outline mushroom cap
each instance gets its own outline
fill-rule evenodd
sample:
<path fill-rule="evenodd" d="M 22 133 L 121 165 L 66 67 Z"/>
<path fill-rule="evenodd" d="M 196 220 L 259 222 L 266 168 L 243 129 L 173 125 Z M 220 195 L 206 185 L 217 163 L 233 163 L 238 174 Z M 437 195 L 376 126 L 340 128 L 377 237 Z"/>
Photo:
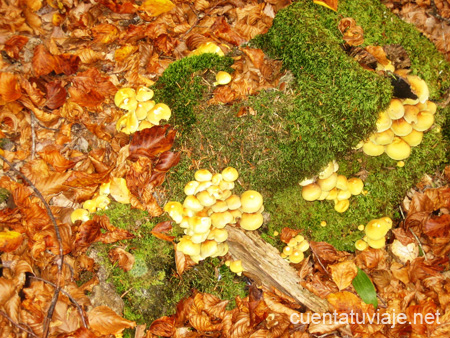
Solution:
<path fill-rule="evenodd" d="M 407 143 L 400 138 L 396 136 L 391 144 L 386 146 L 386 150 L 385 151 L 388 156 L 392 159 L 398 161 L 403 160 L 409 157 L 411 152 L 411 148 L 408 143 Z"/>
<path fill-rule="evenodd" d="M 216 82 L 214 82 L 215 87 L 216 86 L 219 85 L 225 85 L 229 83 L 230 83 L 232 78 L 230 74 L 224 71 L 219 71 L 216 75 Z"/>
<path fill-rule="evenodd" d="M 229 211 L 233 217 L 233 221 L 231 222 L 232 224 L 236 223 L 237 219 L 238 219 L 242 216 L 242 212 L 238 209 L 234 210 L 231 210 Z"/>
<path fill-rule="evenodd" d="M 336 184 L 336 188 L 342 190 L 347 190 L 348 188 L 348 182 L 347 178 L 343 175 L 338 175 Z"/>
<path fill-rule="evenodd" d="M 368 247 L 368 243 L 361 239 L 355 242 L 355 248 L 358 250 L 363 251 L 367 249 Z"/>
<path fill-rule="evenodd" d="M 298 250 L 293 250 L 293 251 L 289 256 L 289 261 L 294 264 L 297 264 L 304 260 L 304 255 L 302 251 Z"/>
<path fill-rule="evenodd" d="M 282 253 L 283 253 L 288 256 L 293 252 L 293 247 L 287 246 L 286 245 L 283 249 Z"/>
<path fill-rule="evenodd" d="M 237 179 L 239 175 L 237 170 L 235 168 L 231 167 L 224 168 L 221 174 L 224 181 L 229 182 L 233 182 Z"/>
<path fill-rule="evenodd" d="M 384 247 L 385 245 L 385 237 L 381 237 L 383 238 L 377 240 L 373 240 L 369 238 L 368 238 L 367 242 L 370 247 L 376 249 L 380 249 Z"/>
<path fill-rule="evenodd" d="M 232 261 L 229 266 L 231 271 L 238 274 L 239 275 L 241 275 L 244 270 L 243 266 L 242 265 L 242 261 L 240 260 L 235 260 L 237 261 Z"/>
<path fill-rule="evenodd" d="M 253 190 L 249 190 L 244 192 L 241 196 L 241 210 L 246 213 L 252 213 L 256 212 L 262 207 L 263 203 L 263 199 L 262 195 L 258 192 Z"/>
<path fill-rule="evenodd" d="M 195 233 L 204 233 L 210 230 L 212 222 L 210 217 L 205 217 L 193 216 L 195 217 L 190 217 L 188 221 L 189 225 L 189 226 L 194 232 Z"/>
<path fill-rule="evenodd" d="M 215 204 L 211 206 L 211 210 L 215 213 L 219 213 L 224 212 L 228 210 L 228 206 L 226 202 L 221 200 L 217 200 Z"/>
<path fill-rule="evenodd" d="M 320 187 L 317 183 L 312 183 L 302 188 L 302 197 L 307 201 L 314 201 L 318 199 L 321 195 L 322 191 Z"/>
<path fill-rule="evenodd" d="M 262 226 L 263 222 L 263 218 L 262 214 L 258 213 L 244 213 L 241 215 L 240 224 L 241 228 L 245 230 L 251 230 L 249 231 L 255 230 Z"/>
<path fill-rule="evenodd" d="M 417 122 L 417 123 L 412 125 L 412 129 L 413 128 L 417 131 L 425 131 L 430 128 L 433 125 L 434 121 L 434 115 L 428 112 L 424 111 L 425 112 L 420 112 L 417 116 L 418 121 Z"/>
<path fill-rule="evenodd" d="M 385 130 L 385 131 L 372 134 L 369 139 L 375 144 L 377 145 L 381 145 L 383 146 L 391 143 L 395 135 L 393 131 L 390 129 Z"/>
<path fill-rule="evenodd" d="M 219 46 L 212 42 L 206 42 L 204 43 L 203 43 L 196 49 L 189 54 L 189 56 L 198 55 L 200 55 L 206 53 L 212 53 L 216 54 L 220 56 L 224 56 L 225 55 Z"/>
<path fill-rule="evenodd" d="M 186 197 L 183 203 L 183 207 L 184 207 L 187 209 L 189 209 L 195 212 L 201 211 L 203 209 L 203 205 L 200 202 L 196 197 L 197 196 L 190 195 Z"/>
<path fill-rule="evenodd" d="M 151 89 L 147 87 L 143 86 L 139 86 L 136 91 L 136 100 L 140 102 L 144 102 L 152 99 L 154 95 L 154 91 Z"/>
<path fill-rule="evenodd" d="M 152 128 L 154 125 L 149 122 L 150 121 L 144 120 L 140 122 L 138 129 L 140 131 L 145 129 Z"/>
<path fill-rule="evenodd" d="M 409 134 L 412 130 L 413 129 L 412 125 L 407 122 L 404 118 L 400 118 L 402 119 L 394 120 L 391 127 L 391 128 L 395 135 L 398 136 L 405 136 Z"/>
<path fill-rule="evenodd" d="M 137 117 L 139 121 L 146 119 L 148 114 L 150 111 L 155 105 L 155 101 L 151 100 L 150 101 L 140 102 L 137 105 L 136 111 L 135 112 Z"/>
<path fill-rule="evenodd" d="M 191 181 L 187 183 L 184 188 L 184 192 L 187 196 L 195 194 L 198 187 L 200 183 L 196 181 Z"/>
<path fill-rule="evenodd" d="M 105 182 L 107 183 L 102 183 L 100 186 L 99 190 L 99 194 L 102 195 L 106 196 L 109 195 L 110 191 L 110 182 Z"/>
<path fill-rule="evenodd" d="M 321 196 L 320 194 L 319 198 L 316 199 L 320 201 L 321 201 L 326 199 L 328 196 L 330 192 L 328 191 L 322 191 Z"/>
<path fill-rule="evenodd" d="M 380 132 L 384 131 L 390 128 L 392 123 L 392 119 L 389 116 L 387 112 L 383 111 L 384 112 L 380 112 L 378 118 L 376 122 L 377 131 Z"/>
<path fill-rule="evenodd" d="M 196 171 L 194 175 L 195 180 L 199 182 L 204 182 L 211 181 L 212 177 L 212 174 L 209 170 L 205 169 L 200 169 Z"/>
<path fill-rule="evenodd" d="M 392 120 L 395 120 L 400 118 L 403 117 L 403 116 L 405 112 L 404 107 L 402 103 L 399 99 L 392 99 L 386 111 L 386 112 Z"/>
<path fill-rule="evenodd" d="M 411 133 L 405 136 L 401 137 L 402 139 L 412 147 L 417 146 L 422 142 L 423 136 L 423 132 L 413 129 Z"/>
<path fill-rule="evenodd" d="M 213 255 L 217 252 L 218 248 L 218 245 L 216 241 L 212 240 L 207 240 L 203 242 L 202 242 L 200 246 L 200 253 L 201 259 L 204 259 Z"/>
<path fill-rule="evenodd" d="M 197 243 L 193 243 L 191 239 L 187 236 L 183 236 L 180 240 L 180 241 L 177 245 L 177 250 L 183 252 L 183 254 L 191 256 L 201 255 L 200 254 L 201 245 Z"/>
<path fill-rule="evenodd" d="M 328 192 L 333 189 L 336 185 L 338 177 L 338 174 L 332 171 L 330 175 L 326 178 L 322 179 L 318 179 L 317 183 L 320 187 L 323 193 L 324 192 Z"/>
<path fill-rule="evenodd" d="M 309 248 L 310 247 L 308 241 L 307 241 L 304 239 L 298 243 L 297 248 L 299 250 L 303 252 L 307 251 Z"/>
<path fill-rule="evenodd" d="M 224 228 L 227 224 L 231 224 L 233 222 L 234 218 L 232 213 L 228 211 L 223 211 L 225 212 L 220 212 L 211 214 L 210 218 L 212 224 L 215 228 L 220 229 Z"/>
<path fill-rule="evenodd" d="M 234 182 L 230 182 L 223 180 L 219 183 L 219 188 L 222 190 L 231 190 L 235 187 L 235 183 Z"/>
<path fill-rule="evenodd" d="M 166 120 L 170 118 L 171 114 L 171 110 L 168 105 L 167 105 L 163 103 L 158 103 L 148 112 L 147 116 L 147 120 L 153 124 L 155 125 L 159 125 L 161 119 Z"/>
<path fill-rule="evenodd" d="M 348 191 L 353 195 L 357 195 L 361 194 L 364 187 L 364 183 L 363 182 L 360 178 L 355 177 L 351 177 L 353 178 L 348 179 L 347 183 Z"/>
<path fill-rule="evenodd" d="M 216 198 L 208 193 L 209 192 L 205 190 L 196 194 L 196 196 L 200 203 L 205 207 L 209 207 L 215 204 L 216 202 Z"/>
<path fill-rule="evenodd" d="M 125 87 L 120 89 L 119 89 L 116 93 L 114 97 L 114 102 L 117 107 L 124 109 L 123 107 L 128 105 L 129 99 L 135 99 L 136 97 L 136 93 L 134 89 L 132 88 Z M 125 102 L 123 101 L 128 100 Z"/>
<path fill-rule="evenodd" d="M 95 200 L 86 200 L 83 204 L 83 209 L 85 209 L 92 213 L 96 212 L 97 206 Z"/>
<path fill-rule="evenodd" d="M 191 241 L 194 243 L 199 244 L 205 241 L 207 238 L 209 234 L 210 230 L 207 231 L 203 233 L 193 233 L 191 236 Z"/>
<path fill-rule="evenodd" d="M 226 255 L 228 253 L 229 247 L 227 243 L 225 242 L 221 243 L 219 243 L 218 246 L 217 252 L 214 254 L 210 256 L 212 257 L 218 257 Z"/>
<path fill-rule="evenodd" d="M 426 82 L 419 77 L 414 75 L 409 75 L 408 74 L 407 79 L 411 86 L 412 91 L 418 96 L 418 98 L 419 102 L 424 103 L 428 100 L 429 96 L 429 90 L 427 85 Z"/>
<path fill-rule="evenodd" d="M 338 191 L 340 191 L 336 188 L 333 188 L 329 193 L 325 199 L 328 200 L 333 200 L 337 199 Z"/>
<path fill-rule="evenodd" d="M 349 200 L 347 199 L 343 199 L 345 200 L 340 200 L 336 202 L 334 208 L 337 212 L 342 213 L 346 211 L 349 207 Z"/>
<path fill-rule="evenodd" d="M 183 220 L 183 213 L 184 209 L 181 203 L 174 201 L 169 201 L 164 207 L 164 211 L 166 211 L 173 220 L 178 224 Z"/>
<path fill-rule="evenodd" d="M 74 223 L 79 220 L 80 220 L 83 222 L 88 221 L 89 219 L 89 211 L 85 209 L 75 209 L 71 214 L 71 222 Z"/>
<path fill-rule="evenodd" d="M 240 197 L 237 195 L 232 195 L 225 200 L 229 210 L 235 210 L 240 208 L 242 204 L 241 203 Z"/>
<path fill-rule="evenodd" d="M 220 228 L 215 228 L 211 230 L 207 238 L 214 239 L 216 242 L 221 243 L 227 240 L 228 238 L 228 233 L 226 229 Z"/>
<path fill-rule="evenodd" d="M 214 186 L 218 186 L 223 179 L 222 174 L 218 173 L 216 173 L 212 175 L 211 181 Z"/>
<path fill-rule="evenodd" d="M 431 101 L 427 101 L 426 104 L 426 109 L 423 110 L 430 112 L 428 113 L 430 113 L 434 115 L 435 114 L 437 109 L 437 105 L 433 102 Z"/>
<path fill-rule="evenodd" d="M 362 148 L 364 153 L 369 156 L 378 156 L 384 153 L 385 149 L 385 146 L 379 145 L 374 144 L 372 141 L 368 140 L 369 141 L 365 142 Z"/>
<path fill-rule="evenodd" d="M 419 108 L 417 106 L 409 105 L 405 105 L 405 113 L 404 117 L 405 121 L 411 124 L 413 123 L 417 123 L 417 116 L 419 112 Z"/>
<path fill-rule="evenodd" d="M 349 199 L 352 195 L 350 191 L 348 190 L 342 190 L 338 189 L 338 194 L 336 198 L 338 201 L 345 200 Z"/>
<path fill-rule="evenodd" d="M 325 179 L 332 175 L 335 171 L 334 169 L 334 165 L 333 161 L 332 161 L 327 164 L 327 165 L 319 174 L 319 179 Z"/>
<path fill-rule="evenodd" d="M 224 190 L 217 194 L 217 195 L 216 199 L 219 200 L 224 201 L 232 195 L 231 191 L 229 190 Z"/>
<path fill-rule="evenodd" d="M 299 183 L 300 186 L 305 186 L 316 182 L 316 178 L 314 177 L 310 178 L 306 178 Z"/>
<path fill-rule="evenodd" d="M 139 121 L 134 111 L 130 111 L 119 119 L 116 124 L 116 130 L 120 132 L 122 132 L 128 135 L 133 133 L 138 130 L 139 126 Z"/>
<path fill-rule="evenodd" d="M 111 182 L 110 187 L 110 193 L 113 198 L 118 202 L 123 204 L 127 204 L 130 203 L 130 196 L 131 194 L 127 186 L 126 181 L 124 178 L 119 178 L 113 177 L 110 182 Z"/>
<path fill-rule="evenodd" d="M 382 219 L 376 219 L 372 220 L 368 223 L 367 224 L 365 228 L 365 232 L 368 239 L 377 240 L 384 238 L 384 237 L 391 227 L 391 226 L 386 220 Z"/>

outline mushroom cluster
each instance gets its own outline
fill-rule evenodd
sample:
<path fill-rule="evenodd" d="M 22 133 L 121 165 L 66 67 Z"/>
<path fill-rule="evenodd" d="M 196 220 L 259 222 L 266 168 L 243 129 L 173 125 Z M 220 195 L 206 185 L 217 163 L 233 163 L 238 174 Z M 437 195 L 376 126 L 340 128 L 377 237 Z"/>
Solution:
<path fill-rule="evenodd" d="M 168 120 L 171 115 L 171 110 L 165 103 L 156 103 L 153 99 L 154 91 L 144 86 L 140 86 L 136 90 L 128 87 L 122 88 L 115 93 L 114 101 L 116 106 L 127 111 L 128 112 L 117 121 L 116 126 L 117 131 L 127 134 L 132 134 L 138 130 L 142 130 L 159 124 L 161 120 Z"/>
<path fill-rule="evenodd" d="M 284 247 L 281 254 L 282 258 L 288 259 L 292 263 L 296 264 L 301 262 L 304 258 L 304 254 L 309 248 L 309 243 L 302 235 L 298 235 L 290 239 L 287 246 Z"/>
<path fill-rule="evenodd" d="M 335 203 L 335 210 L 341 213 L 345 212 L 349 207 L 349 199 L 353 194 L 353 196 L 361 194 L 363 192 L 364 184 L 360 178 L 355 177 L 348 179 L 343 175 L 338 175 L 337 172 L 339 167 L 336 161 L 332 161 L 319 173 L 317 178 L 315 177 L 303 180 L 300 184 L 302 187 L 302 196 L 306 201 L 325 200 L 333 200 Z"/>
<path fill-rule="evenodd" d="M 241 260 L 237 260 L 233 261 L 227 260 L 226 262 L 225 260 L 225 265 L 229 267 L 231 271 L 235 273 L 239 276 L 241 276 L 244 269 L 242 265 L 242 261 Z"/>
<path fill-rule="evenodd" d="M 108 196 L 110 195 L 118 202 L 124 204 L 130 203 L 130 192 L 126 184 L 126 180 L 123 178 L 119 178 L 113 177 L 109 182 L 103 183 L 100 186 L 98 191 L 91 200 L 87 200 L 83 203 L 82 208 L 74 210 L 71 215 L 72 224 L 79 220 L 83 222 L 89 220 L 90 213 L 94 213 L 99 210 L 103 210 L 107 208 L 111 201 Z"/>
<path fill-rule="evenodd" d="M 185 254 L 190 256 L 195 263 L 208 257 L 224 256 L 228 251 L 228 246 L 226 242 L 228 235 L 225 226 L 229 224 L 236 224 L 239 220 L 239 225 L 246 230 L 257 230 L 263 223 L 263 198 L 259 192 L 252 190 L 246 191 L 239 196 L 231 193 L 239 174 L 235 168 L 227 167 L 220 173 L 212 173 L 206 169 L 200 169 L 195 172 L 195 180 L 187 183 L 183 191 L 187 195 L 183 203 L 171 201 L 165 205 L 164 209 L 174 221 L 184 229 L 185 236 L 180 239 L 177 249 Z"/>
<path fill-rule="evenodd" d="M 365 250 L 369 246 L 375 249 L 379 249 L 385 247 L 385 237 L 387 233 L 392 227 L 392 219 L 388 217 L 382 217 L 382 218 L 371 220 L 365 227 L 365 235 L 363 239 L 356 241 L 355 245 L 356 249 L 361 251 Z"/>
<path fill-rule="evenodd" d="M 423 133 L 430 129 L 435 121 L 434 116 L 437 107 L 434 102 L 428 101 L 429 93 L 426 82 L 417 76 L 408 75 L 407 79 L 418 98 L 414 100 L 410 99 L 392 99 L 388 108 L 384 111 L 380 112 L 376 123 L 377 131 L 369 136 L 368 140 L 360 142 L 356 148 L 358 149 L 362 147 L 363 152 L 370 156 L 378 156 L 385 153 L 392 159 L 399 161 L 408 158 L 411 153 L 411 147 L 418 146 L 421 142 L 423 137 Z"/>

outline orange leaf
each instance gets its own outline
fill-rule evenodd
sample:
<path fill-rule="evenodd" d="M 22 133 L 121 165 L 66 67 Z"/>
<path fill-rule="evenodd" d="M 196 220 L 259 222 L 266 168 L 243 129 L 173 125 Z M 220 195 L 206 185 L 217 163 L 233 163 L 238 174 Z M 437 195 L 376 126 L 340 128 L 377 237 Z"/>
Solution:
<path fill-rule="evenodd" d="M 149 329 L 149 333 L 151 333 L 158 336 L 167 337 L 172 337 L 175 333 L 174 319 L 171 317 L 164 316 L 156 320 L 150 325 Z"/>
<path fill-rule="evenodd" d="M 340 290 L 346 289 L 350 285 L 357 274 L 357 268 L 354 262 L 350 261 L 343 261 L 345 262 L 338 263 L 330 266 L 332 278 Z"/>
<path fill-rule="evenodd" d="M 313 0 L 314 3 L 325 7 L 330 9 L 334 11 L 337 11 L 338 4 L 338 0 Z"/>
<path fill-rule="evenodd" d="M 3 252 L 9 252 L 13 251 L 19 247 L 22 243 L 23 242 L 23 238 L 22 234 L 14 231 L 4 231 L 0 232 L 0 251 Z"/>
<path fill-rule="evenodd" d="M 65 103 L 67 95 L 67 92 L 65 88 L 61 85 L 61 81 L 54 81 L 47 84 L 46 83 L 47 96 L 47 100 L 45 104 L 48 108 L 52 109 L 56 109 L 60 107 Z"/>
<path fill-rule="evenodd" d="M 135 260 L 134 256 L 130 253 L 126 251 L 121 248 L 114 248 L 109 251 L 108 256 L 110 260 L 114 263 L 117 262 L 120 268 L 126 272 L 131 270 L 134 264 Z"/>
<path fill-rule="evenodd" d="M 134 53 L 138 50 L 138 46 L 134 46 L 130 44 L 127 44 L 123 46 L 115 51 L 114 56 L 115 60 L 119 62 L 125 61 L 130 55 Z"/>
<path fill-rule="evenodd" d="M 161 14 L 171 11 L 176 6 L 169 0 L 145 0 L 139 8 L 139 10 L 144 11 L 150 16 L 158 16 Z"/>
<path fill-rule="evenodd" d="M 182 272 L 186 271 L 197 264 L 188 256 L 183 253 L 183 252 L 176 250 L 176 244 L 175 247 L 175 257 L 176 269 L 179 276 L 180 276 L 184 273 Z"/>
<path fill-rule="evenodd" d="M 23 48 L 26 44 L 28 42 L 29 38 L 24 36 L 19 35 L 15 35 L 9 39 L 5 42 L 5 49 L 7 53 L 11 58 L 15 58 L 15 59 L 19 58 L 19 53 Z"/>
<path fill-rule="evenodd" d="M 92 33 L 94 37 L 93 43 L 98 43 L 107 44 L 111 43 L 116 40 L 119 34 L 119 31 L 117 27 L 113 25 L 109 24 L 100 24 L 92 28 Z"/>
<path fill-rule="evenodd" d="M 158 125 L 151 128 L 148 128 L 141 131 L 138 131 L 134 134 L 129 148 L 130 154 L 129 158 L 132 160 L 137 160 L 139 156 L 143 156 L 153 158 L 159 154 L 164 152 L 170 150 L 173 144 L 175 137 L 176 132 L 171 129 L 169 125 L 162 126 Z"/>
<path fill-rule="evenodd" d="M 121 333 L 124 329 L 128 328 L 132 328 L 136 326 L 136 323 L 123 318 L 115 313 L 113 310 L 106 306 L 97 306 L 87 313 L 89 321 L 90 328 L 98 332 L 102 335 L 109 335 L 111 334 L 116 335 Z"/>
<path fill-rule="evenodd" d="M 7 102 L 11 102 L 15 101 L 21 97 L 22 95 L 20 88 L 19 81 L 18 77 L 14 74 L 4 72 L 6 73 L 0 73 L 0 95 L 3 100 Z"/>

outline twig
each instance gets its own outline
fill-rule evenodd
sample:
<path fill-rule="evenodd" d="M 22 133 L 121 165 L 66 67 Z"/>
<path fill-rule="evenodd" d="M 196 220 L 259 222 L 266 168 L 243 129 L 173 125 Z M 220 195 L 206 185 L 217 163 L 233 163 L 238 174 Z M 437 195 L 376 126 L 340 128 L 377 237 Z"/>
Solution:
<path fill-rule="evenodd" d="M 12 324 L 19 329 L 23 331 L 36 338 L 41 338 L 33 332 L 21 325 L 17 323 L 11 318 L 5 312 L 0 310 L 0 315 L 1 315 L 5 318 Z"/>
<path fill-rule="evenodd" d="M 83 310 L 76 300 L 66 291 L 63 289 L 61 289 L 60 292 L 69 298 L 72 303 L 74 304 L 78 311 L 82 320 L 82 323 L 85 328 L 88 328 L 84 315 L 84 311 Z M 56 284 L 42 278 L 35 276 L 31 276 L 31 278 L 41 281 L 50 285 L 56 288 L 57 287 Z"/>
<path fill-rule="evenodd" d="M 13 164 L 0 154 L 0 159 L 4 161 L 10 168 L 9 170 L 13 171 L 21 177 L 32 189 L 43 204 L 50 219 L 53 225 L 59 248 L 59 252 L 58 256 L 57 265 L 58 271 L 57 282 L 51 303 L 44 323 L 43 338 L 47 338 L 49 331 L 50 324 L 56 304 L 59 293 L 61 290 L 61 283 L 62 269 L 64 262 L 64 258 L 62 240 L 58 225 L 50 207 L 41 193 L 27 177 L 23 173 L 18 170 L 14 168 Z"/>
<path fill-rule="evenodd" d="M 413 231 L 410 227 L 409 230 L 411 233 L 415 238 L 419 246 L 422 251 L 424 256 L 424 259 L 426 262 L 427 258 L 427 257 L 422 245 L 418 237 Z"/>
<path fill-rule="evenodd" d="M 32 144 L 31 155 L 31 159 L 33 160 L 35 159 L 36 147 L 36 139 L 35 124 L 36 120 L 34 115 L 33 112 L 30 111 L 31 125 L 31 132 Z"/>

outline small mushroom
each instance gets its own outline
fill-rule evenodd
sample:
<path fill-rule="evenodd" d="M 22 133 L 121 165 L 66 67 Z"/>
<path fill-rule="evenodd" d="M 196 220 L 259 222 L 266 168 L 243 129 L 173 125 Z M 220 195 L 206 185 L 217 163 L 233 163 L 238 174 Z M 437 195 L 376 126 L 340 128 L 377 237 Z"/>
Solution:
<path fill-rule="evenodd" d="M 368 247 L 368 243 L 361 239 L 355 242 L 355 248 L 358 250 L 363 251 L 367 249 Z"/>
<path fill-rule="evenodd" d="M 245 230 L 249 230 L 250 231 L 255 230 L 262 226 L 263 222 L 263 218 L 262 214 L 258 213 L 243 213 L 241 217 L 240 224 L 241 228 Z"/>
<path fill-rule="evenodd" d="M 392 159 L 398 161 L 403 160 L 409 157 L 411 153 L 411 148 L 408 143 L 396 136 L 391 144 L 386 146 L 386 150 L 385 151 L 388 156 Z"/>
<path fill-rule="evenodd" d="M 71 222 L 74 223 L 79 220 L 83 222 L 85 222 L 89 220 L 89 211 L 85 209 L 75 209 L 71 214 Z"/>
<path fill-rule="evenodd" d="M 227 182 L 232 182 L 236 181 L 239 175 L 237 170 L 235 168 L 231 167 L 224 168 L 221 174 L 223 180 Z"/>
<path fill-rule="evenodd" d="M 114 177 L 110 182 L 110 193 L 113 198 L 118 202 L 123 204 L 127 204 L 130 203 L 131 194 L 127 186 L 126 181 L 124 178 L 118 178 Z"/>
<path fill-rule="evenodd" d="M 318 199 L 321 195 L 322 191 L 320 187 L 317 183 L 312 183 L 302 188 L 302 197 L 307 201 L 314 201 Z"/>
<path fill-rule="evenodd" d="M 199 182 L 204 182 L 211 181 L 212 177 L 212 174 L 209 170 L 205 169 L 200 169 L 196 171 L 194 175 L 195 180 Z"/>
<path fill-rule="evenodd" d="M 390 128 L 392 123 L 392 121 L 390 117 L 386 111 L 382 111 L 384 112 L 380 112 L 378 118 L 376 122 L 377 131 L 380 132 L 382 132 Z"/>
<path fill-rule="evenodd" d="M 154 95 L 154 91 L 151 89 L 147 87 L 143 86 L 139 86 L 136 91 L 136 100 L 140 102 L 143 102 L 148 101 L 152 99 Z"/>
<path fill-rule="evenodd" d="M 320 187 L 323 193 L 323 191 L 324 191 L 328 192 L 333 189 L 336 185 L 338 177 L 338 174 L 334 172 L 332 172 L 327 178 L 321 179 L 318 180 L 317 183 Z"/>
<path fill-rule="evenodd" d="M 405 112 L 404 106 L 403 105 L 401 101 L 397 99 L 392 99 L 389 106 L 386 111 L 386 112 L 392 120 L 396 120 L 403 117 Z"/>
<path fill-rule="evenodd" d="M 364 185 L 363 181 L 359 178 L 354 177 L 349 179 L 348 178 L 347 184 L 348 190 L 351 194 L 355 196 L 361 194 L 364 187 Z"/>
<path fill-rule="evenodd" d="M 129 88 L 125 87 L 118 90 L 115 95 L 114 100 L 115 105 L 121 109 L 132 110 L 132 104 L 130 104 L 130 99 L 134 100 L 135 101 L 137 106 L 136 94 L 135 90 L 133 88 Z"/>
<path fill-rule="evenodd" d="M 337 212 L 342 213 L 346 211 L 349 207 L 349 200 L 347 199 L 343 199 L 345 200 L 336 200 L 336 202 L 334 208 Z"/>
<path fill-rule="evenodd" d="M 248 190 L 243 193 L 240 198 L 241 200 L 241 210 L 246 213 L 254 213 L 256 212 L 262 207 L 263 203 L 263 199 L 262 195 L 258 192 L 253 190 Z"/>
<path fill-rule="evenodd" d="M 411 127 L 417 131 L 426 131 L 429 127 L 430 129 L 434 122 L 434 115 L 428 112 L 425 111 L 421 112 L 417 115 L 417 123 L 413 124 Z"/>
<path fill-rule="evenodd" d="M 163 103 L 157 103 L 148 113 L 146 119 L 151 123 L 155 125 L 159 125 L 161 119 L 162 120 L 167 120 L 171 117 L 171 112 L 170 107 Z"/>
<path fill-rule="evenodd" d="M 224 71 L 219 71 L 216 75 L 216 82 L 213 83 L 214 86 L 223 85 L 230 83 L 232 78 L 230 74 Z"/>
<path fill-rule="evenodd" d="M 429 90 L 427 85 L 426 82 L 417 76 L 411 75 L 407 75 L 407 79 L 410 84 L 412 90 L 418 97 L 418 101 L 422 103 L 424 103 L 428 100 L 429 94 Z"/>
<path fill-rule="evenodd" d="M 419 131 L 417 131 L 413 129 L 410 134 L 407 135 L 402 137 L 401 138 L 412 147 L 417 146 L 422 142 L 423 136 L 423 132 Z"/>
<path fill-rule="evenodd" d="M 412 125 L 407 122 L 404 118 L 399 118 L 401 119 L 395 120 L 393 122 L 391 128 L 395 135 L 398 136 L 405 136 L 409 134 L 412 131 L 413 127 Z"/>
<path fill-rule="evenodd" d="M 230 262 L 229 265 L 231 271 L 235 273 L 239 276 L 241 276 L 244 269 L 242 265 L 242 261 L 240 260 L 235 260 L 237 261 Z"/>
<path fill-rule="evenodd" d="M 378 156 L 384 153 L 385 149 L 385 146 L 379 145 L 376 144 L 369 140 L 366 142 L 365 142 L 362 148 L 364 153 L 369 156 Z"/>

